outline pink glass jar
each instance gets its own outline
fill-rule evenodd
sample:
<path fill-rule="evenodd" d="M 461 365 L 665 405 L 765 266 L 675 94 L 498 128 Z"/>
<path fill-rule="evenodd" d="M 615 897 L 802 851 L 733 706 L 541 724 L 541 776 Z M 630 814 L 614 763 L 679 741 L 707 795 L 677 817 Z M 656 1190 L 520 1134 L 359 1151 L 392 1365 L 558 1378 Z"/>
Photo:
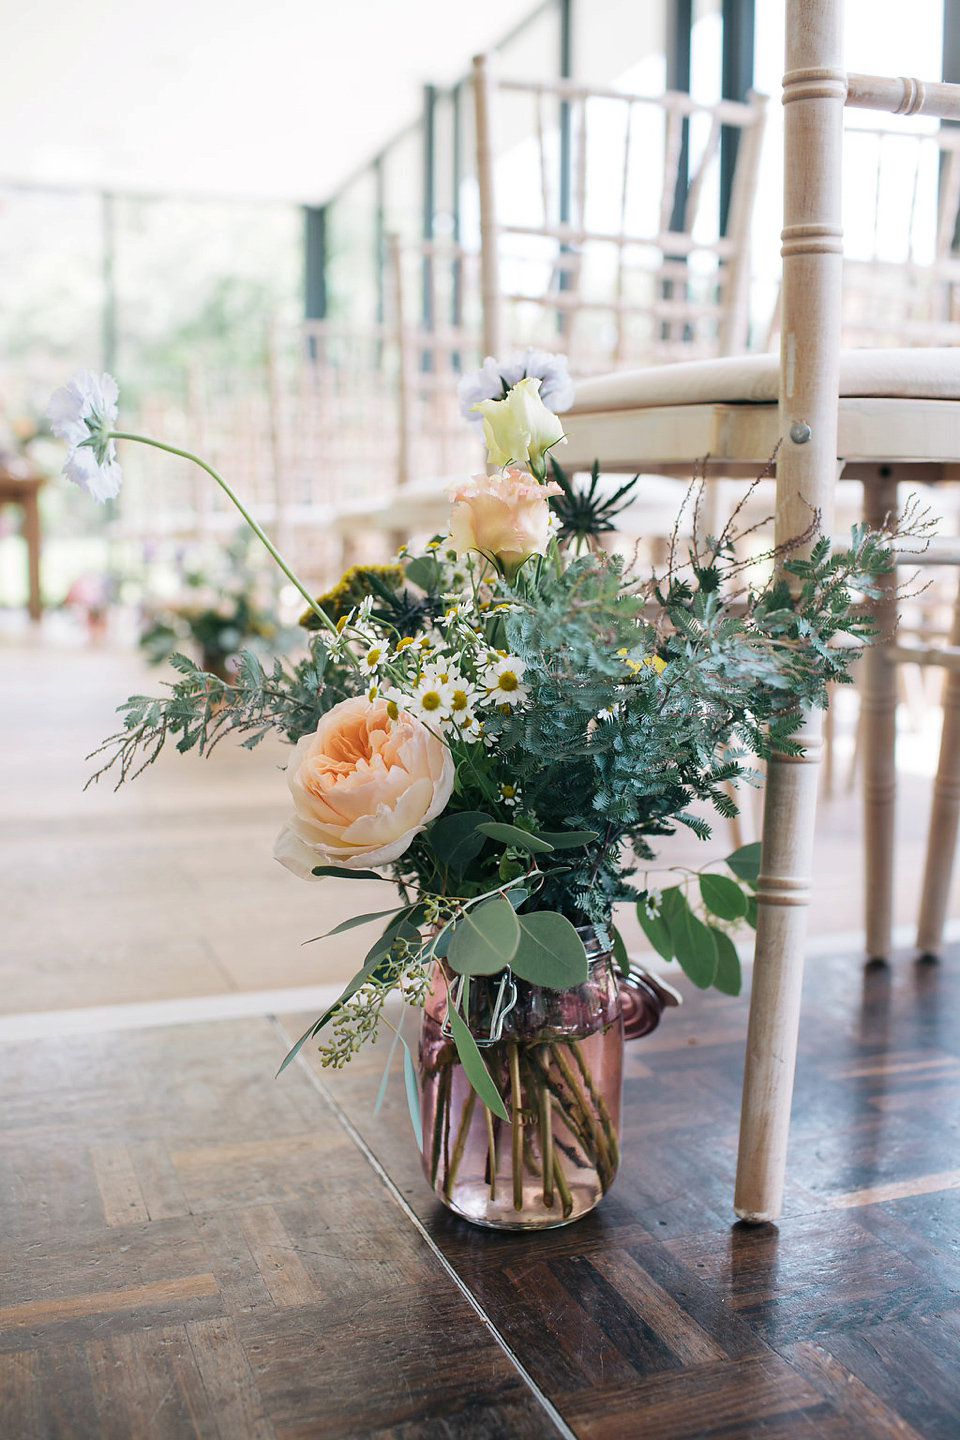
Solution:
<path fill-rule="evenodd" d="M 565 1226 L 594 1208 L 614 1181 L 619 1159 L 624 1034 L 619 987 L 611 951 L 595 930 L 583 929 L 589 967 L 586 983 L 566 990 L 545 989 L 508 977 L 500 1005 L 502 1027 L 495 1020 L 502 976 L 471 978 L 461 1008 L 511 1118 L 506 1122 L 492 1113 L 471 1088 L 445 1025 L 448 1002 L 443 970 L 437 965 L 421 1028 L 419 1064 L 425 1172 L 438 1197 L 455 1213 L 478 1225 L 513 1230 Z"/>

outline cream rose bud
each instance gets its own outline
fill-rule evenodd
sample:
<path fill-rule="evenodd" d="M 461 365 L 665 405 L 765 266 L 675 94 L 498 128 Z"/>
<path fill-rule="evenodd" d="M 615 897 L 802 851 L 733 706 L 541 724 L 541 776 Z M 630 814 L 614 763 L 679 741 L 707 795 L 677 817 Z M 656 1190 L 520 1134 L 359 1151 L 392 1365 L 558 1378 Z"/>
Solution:
<path fill-rule="evenodd" d="M 386 864 L 401 857 L 418 833 L 445 808 L 454 788 L 454 765 L 449 750 L 424 724 L 402 710 L 391 720 L 387 700 L 361 697 L 341 701 L 322 717 L 315 733 L 300 739 L 286 773 L 296 812 L 281 832 L 274 847 L 275 858 L 301 878 L 311 878 L 315 866 L 334 865 L 354 870 Z"/>
<path fill-rule="evenodd" d="M 559 418 L 547 409 L 539 395 L 541 379 L 528 376 L 514 385 L 503 400 L 481 400 L 471 407 L 482 415 L 485 441 L 491 463 L 502 467 L 510 463 L 528 463 L 532 471 L 542 479 L 545 474 L 545 452 L 565 438 Z"/>
<path fill-rule="evenodd" d="M 523 471 L 511 469 L 499 474 L 475 476 L 450 490 L 452 506 L 449 522 L 449 542 L 459 556 L 474 550 L 496 561 L 506 576 L 512 578 L 521 564 L 532 554 L 545 554 L 551 534 L 549 496 L 563 493 L 556 483 L 541 484 L 533 480 Z"/>

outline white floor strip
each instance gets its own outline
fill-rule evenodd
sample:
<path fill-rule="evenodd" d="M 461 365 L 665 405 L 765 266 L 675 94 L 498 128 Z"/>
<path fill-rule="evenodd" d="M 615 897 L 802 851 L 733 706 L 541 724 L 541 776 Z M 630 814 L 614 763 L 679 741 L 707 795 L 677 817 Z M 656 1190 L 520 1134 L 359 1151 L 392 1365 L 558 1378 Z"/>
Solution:
<path fill-rule="evenodd" d="M 0 1016 L 0 1043 L 25 1040 L 216 1021 L 238 1018 L 304 1012 L 320 1013 L 335 1000 L 343 987 L 337 984 L 267 991 L 225 993 L 219 995 Z"/>
<path fill-rule="evenodd" d="M 336 999 L 342 987 L 335 984 L 266 991 L 227 993 L 219 995 L 0 1016 L 0 1043 L 73 1035 L 217 1021 L 238 1018 L 314 1011 L 318 1015 Z M 809 936 L 805 953 L 809 959 L 828 957 L 863 959 L 865 938 L 862 930 Z M 915 938 L 915 926 L 907 925 L 895 927 L 892 940 L 897 949 L 910 949 Z M 948 944 L 960 940 L 960 919 L 947 922 L 943 938 Z M 742 961 L 749 964 L 754 950 L 751 942 L 737 946 Z M 659 959 L 646 954 L 637 957 L 657 969 Z"/>

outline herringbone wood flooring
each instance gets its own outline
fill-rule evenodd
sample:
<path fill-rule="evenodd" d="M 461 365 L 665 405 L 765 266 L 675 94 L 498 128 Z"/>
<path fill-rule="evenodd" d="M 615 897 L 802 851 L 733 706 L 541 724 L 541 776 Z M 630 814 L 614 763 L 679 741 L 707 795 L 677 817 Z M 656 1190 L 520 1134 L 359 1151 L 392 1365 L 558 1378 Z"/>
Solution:
<path fill-rule="evenodd" d="M 384 1047 L 317 1084 L 306 1066 L 272 1079 L 284 1041 L 306 1017 L 219 1022 L 4 1046 L 0 1203 L 4 1254 L 0 1295 L 0 1434 L 13 1440 L 302 1439 L 306 1437 L 501 1440 L 571 1433 L 586 1440 L 829 1436 L 831 1440 L 954 1439 L 960 1426 L 960 1145 L 960 973 L 957 956 L 937 968 L 905 961 L 863 974 L 852 960 L 810 964 L 786 1212 L 778 1227 L 730 1226 L 745 1001 L 692 993 L 655 1035 L 630 1047 L 622 1173 L 600 1209 L 571 1227 L 535 1236 L 485 1233 L 456 1220 L 436 1203 L 421 1176 L 398 1075 L 376 1117 L 373 1113 Z"/>

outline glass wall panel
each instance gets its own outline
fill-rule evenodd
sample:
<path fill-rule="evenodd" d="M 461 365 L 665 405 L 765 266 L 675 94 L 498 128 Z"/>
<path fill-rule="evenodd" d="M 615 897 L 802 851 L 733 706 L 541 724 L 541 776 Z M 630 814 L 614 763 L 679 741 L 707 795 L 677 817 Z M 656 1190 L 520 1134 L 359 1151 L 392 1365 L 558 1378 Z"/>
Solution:
<path fill-rule="evenodd" d="M 379 187 L 377 170 L 371 167 L 360 174 L 326 206 L 325 254 L 327 319 L 372 324 L 377 321 L 380 307 L 379 244 Z"/>

